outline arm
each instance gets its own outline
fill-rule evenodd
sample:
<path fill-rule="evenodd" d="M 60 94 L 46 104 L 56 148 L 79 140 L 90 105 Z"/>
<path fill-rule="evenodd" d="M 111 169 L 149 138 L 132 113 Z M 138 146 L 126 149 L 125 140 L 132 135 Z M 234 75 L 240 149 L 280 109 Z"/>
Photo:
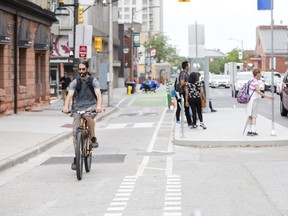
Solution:
<path fill-rule="evenodd" d="M 259 85 L 256 85 L 255 88 L 255 92 L 256 92 L 261 96 L 265 98 L 271 99 L 275 99 L 273 98 L 275 97 L 266 95 L 260 91 Z"/>
<path fill-rule="evenodd" d="M 97 97 L 96 112 L 98 113 L 102 112 L 102 107 L 101 109 L 102 103 L 102 95 L 100 89 L 95 89 L 95 93 Z"/>
<path fill-rule="evenodd" d="M 67 95 L 63 109 L 64 114 L 65 113 L 68 113 L 70 104 L 72 100 L 74 94 L 74 90 L 69 90 L 68 93 L 68 95 Z"/>
<path fill-rule="evenodd" d="M 200 97 L 204 99 L 205 101 L 206 99 L 206 98 L 203 86 L 201 86 L 200 89 Z"/>

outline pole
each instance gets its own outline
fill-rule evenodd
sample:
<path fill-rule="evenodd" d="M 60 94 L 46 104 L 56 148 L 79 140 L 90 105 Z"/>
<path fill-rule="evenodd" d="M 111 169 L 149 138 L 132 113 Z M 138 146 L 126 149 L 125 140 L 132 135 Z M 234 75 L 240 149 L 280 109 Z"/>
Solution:
<path fill-rule="evenodd" d="M 108 44 L 109 44 L 108 50 L 109 56 L 109 61 L 108 78 L 109 78 L 108 83 L 108 107 L 113 105 L 113 68 L 113 25 L 112 8 L 113 4 L 112 0 L 111 1 L 109 4 L 109 40 Z"/>
<path fill-rule="evenodd" d="M 273 42 L 274 44 L 273 31 L 274 24 L 273 15 L 273 0 L 271 0 L 271 61 L 271 73 L 272 91 L 272 97 L 274 97 L 274 49 Z M 275 136 L 276 134 L 274 120 L 274 100 L 272 100 L 272 107 L 271 130 L 271 136 Z"/>
<path fill-rule="evenodd" d="M 75 53 L 76 49 L 76 26 L 78 23 L 78 14 L 79 4 L 78 0 L 74 0 L 74 21 L 73 25 L 74 23 L 73 30 L 73 78 L 75 79 L 77 78 L 78 68 L 77 61 Z"/>

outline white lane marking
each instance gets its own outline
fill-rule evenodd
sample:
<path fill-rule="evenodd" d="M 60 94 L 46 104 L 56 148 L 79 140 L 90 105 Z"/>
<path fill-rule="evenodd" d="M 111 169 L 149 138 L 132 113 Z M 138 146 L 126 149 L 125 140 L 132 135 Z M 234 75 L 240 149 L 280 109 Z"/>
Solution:
<path fill-rule="evenodd" d="M 116 106 L 117 107 L 125 100 L 127 99 L 125 98 L 121 100 L 121 102 L 120 100 Z"/>
<path fill-rule="evenodd" d="M 176 202 L 170 201 L 166 201 L 165 204 L 165 206 L 170 205 L 181 205 L 181 202 L 175 201 Z"/>
<path fill-rule="evenodd" d="M 127 188 L 133 189 L 135 187 L 133 186 L 128 185 L 126 186 L 127 185 L 122 186 L 121 184 L 120 188 L 122 189 Z"/>
<path fill-rule="evenodd" d="M 181 181 L 180 176 L 176 175 L 170 175 L 172 176 L 167 176 L 167 181 L 166 190 L 164 207 L 164 211 L 163 215 L 166 216 L 174 215 L 181 216 Z"/>
<path fill-rule="evenodd" d="M 181 213 L 177 212 L 177 213 L 168 212 L 164 212 L 163 216 L 181 216 Z"/>
<path fill-rule="evenodd" d="M 133 126 L 133 128 L 146 128 L 154 126 L 153 125 L 153 123 L 135 123 Z"/>
<path fill-rule="evenodd" d="M 181 188 L 181 185 L 167 185 L 166 188 Z"/>
<path fill-rule="evenodd" d="M 164 211 L 181 211 L 181 207 L 164 207 Z"/>
<path fill-rule="evenodd" d="M 123 211 L 125 209 L 125 205 L 124 207 L 108 207 L 107 211 Z"/>
<path fill-rule="evenodd" d="M 119 198 L 113 198 L 113 201 L 128 201 L 129 199 L 129 197 L 123 197 Z"/>
<path fill-rule="evenodd" d="M 117 197 L 121 196 L 125 197 L 126 195 L 128 197 L 132 194 L 130 193 L 116 193 L 115 196 Z"/>
<path fill-rule="evenodd" d="M 107 213 L 109 214 L 104 214 L 104 216 L 122 216 L 122 213 Z"/>
<path fill-rule="evenodd" d="M 124 128 L 129 124 L 125 123 L 121 123 L 119 124 L 110 124 L 104 129 L 111 129 Z"/>
<path fill-rule="evenodd" d="M 124 206 L 128 203 L 125 202 L 113 202 L 109 205 L 115 206 L 122 205 Z"/>
<path fill-rule="evenodd" d="M 133 191 L 132 187 L 131 189 L 118 189 L 118 192 L 132 192 Z"/>
<path fill-rule="evenodd" d="M 167 107 L 166 107 L 163 112 L 155 130 L 153 135 L 146 152 L 149 153 L 151 153 L 153 149 L 156 139 L 160 129 L 160 127 L 164 119 L 167 109 Z M 142 162 L 138 168 L 136 176 L 142 176 L 147 165 L 149 161 L 150 157 L 151 156 L 144 156 Z"/>

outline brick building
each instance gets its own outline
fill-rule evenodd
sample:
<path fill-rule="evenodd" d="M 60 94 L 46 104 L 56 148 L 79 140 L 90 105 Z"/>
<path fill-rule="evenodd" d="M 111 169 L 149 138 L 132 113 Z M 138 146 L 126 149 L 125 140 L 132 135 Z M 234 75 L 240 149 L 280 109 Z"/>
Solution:
<path fill-rule="evenodd" d="M 0 0 L 0 17 L 1 21 L 0 30 L 0 115 L 12 113 L 16 113 L 19 111 L 28 110 L 40 104 L 43 105 L 49 104 L 50 98 L 49 65 L 49 61 L 50 27 L 53 22 L 57 21 L 53 13 L 27 0 Z"/>
<path fill-rule="evenodd" d="M 255 50 L 256 54 L 255 55 L 251 55 L 250 59 L 254 62 L 255 67 L 259 67 L 264 71 L 270 71 L 271 44 L 271 26 L 258 26 L 256 30 L 256 46 Z M 276 25 L 273 29 L 273 56 L 276 58 L 274 71 L 278 72 L 283 73 L 288 69 L 286 64 L 288 57 L 288 33 L 287 26 Z"/>

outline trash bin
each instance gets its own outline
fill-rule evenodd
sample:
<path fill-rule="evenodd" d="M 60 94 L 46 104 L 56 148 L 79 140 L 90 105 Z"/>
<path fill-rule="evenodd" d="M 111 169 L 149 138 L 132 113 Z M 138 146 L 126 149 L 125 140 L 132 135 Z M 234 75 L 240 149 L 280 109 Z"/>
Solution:
<path fill-rule="evenodd" d="M 131 94 L 134 94 L 135 90 L 135 83 L 132 81 L 128 81 L 127 83 L 126 81 L 127 93 L 128 95 L 128 86 L 131 86 Z"/>
<path fill-rule="evenodd" d="M 58 88 L 56 83 L 51 83 L 50 86 L 50 96 L 57 97 L 58 95 L 58 91 L 57 93 Z"/>

